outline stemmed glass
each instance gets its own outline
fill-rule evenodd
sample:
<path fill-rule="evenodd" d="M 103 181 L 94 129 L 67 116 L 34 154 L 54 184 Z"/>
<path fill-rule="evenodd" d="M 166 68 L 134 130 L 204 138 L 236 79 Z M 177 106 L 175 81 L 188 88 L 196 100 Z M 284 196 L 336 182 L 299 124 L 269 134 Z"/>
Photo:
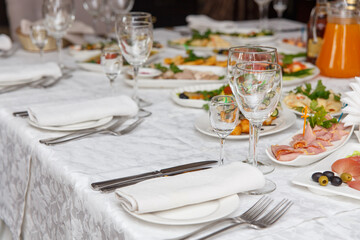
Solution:
<path fill-rule="evenodd" d="M 96 29 L 96 26 L 98 21 L 102 6 L 103 6 L 103 0 L 83 0 L 83 7 L 92 17 L 93 28 Z"/>
<path fill-rule="evenodd" d="M 259 131 L 261 128 L 263 123 L 275 109 L 280 99 L 282 86 L 282 75 L 281 66 L 275 63 L 267 62 L 244 62 L 236 64 L 233 82 L 233 93 L 236 97 L 236 101 L 242 113 L 249 121 L 253 129 L 253 133 L 250 135 L 254 157 L 252 160 L 252 164 L 257 167 L 258 156 L 257 145 L 259 138 Z M 267 179 L 264 188 L 248 192 L 251 194 L 263 194 L 271 192 L 276 189 L 276 184 Z"/>
<path fill-rule="evenodd" d="M 115 13 L 115 14 L 120 15 L 128 13 L 133 7 L 135 0 L 107 0 L 109 1 L 112 8 Z"/>
<path fill-rule="evenodd" d="M 238 123 L 239 113 L 234 97 L 226 95 L 219 95 L 212 98 L 209 105 L 209 116 L 211 125 L 214 131 L 216 132 L 220 139 L 220 159 L 219 163 L 221 166 L 224 162 L 224 147 L 225 139 L 234 129 Z"/>
<path fill-rule="evenodd" d="M 58 64 L 63 68 L 62 59 L 62 38 L 71 26 L 75 18 L 75 8 L 73 0 L 44 0 L 43 7 L 44 23 L 46 28 L 50 35 L 54 37 L 56 40 L 58 52 Z"/>
<path fill-rule="evenodd" d="M 272 0 L 255 0 L 256 4 L 257 3 L 259 10 L 259 28 L 262 29 L 268 29 L 268 13 L 269 5 Z"/>
<path fill-rule="evenodd" d="M 110 81 L 110 85 L 111 89 L 113 89 L 113 85 L 115 80 L 120 73 L 122 68 L 123 63 L 122 56 L 120 49 L 116 46 L 112 46 L 112 47 L 105 48 L 102 50 L 101 59 L 101 63 L 103 67 L 104 71 L 106 75 Z"/>
<path fill-rule="evenodd" d="M 37 46 L 40 51 L 40 57 L 42 60 L 43 54 L 43 50 L 48 41 L 48 33 L 43 23 L 41 22 L 36 22 L 38 23 L 33 23 L 30 28 L 30 36 L 32 43 L 36 46 Z"/>
<path fill-rule="evenodd" d="M 278 18 L 281 18 L 283 14 L 284 11 L 286 10 L 288 1 L 286 0 L 274 0 L 273 4 L 273 8 L 276 10 Z"/>
<path fill-rule="evenodd" d="M 236 65 L 243 62 L 259 62 L 264 61 L 273 63 L 277 63 L 278 61 L 277 49 L 275 48 L 263 46 L 237 46 L 229 49 L 227 69 L 227 76 L 232 92 L 236 91 L 234 83 L 236 69 Z M 270 164 L 262 162 L 259 162 L 259 169 L 265 174 L 270 173 L 274 170 L 274 166 Z M 254 156 L 252 139 L 250 136 L 249 141 L 249 151 L 248 162 L 253 162 Z M 253 128 L 250 124 L 249 135 L 252 136 L 253 132 Z M 237 101 L 241 101 L 238 98 Z"/>
<path fill-rule="evenodd" d="M 152 23 L 143 21 L 124 20 L 122 18 L 116 22 L 116 31 L 119 45 L 122 53 L 127 62 L 133 66 L 134 71 L 134 91 L 133 98 L 139 105 L 140 101 L 138 95 L 138 75 L 140 66 L 146 62 L 150 54 L 152 48 L 153 40 L 153 30 Z"/>

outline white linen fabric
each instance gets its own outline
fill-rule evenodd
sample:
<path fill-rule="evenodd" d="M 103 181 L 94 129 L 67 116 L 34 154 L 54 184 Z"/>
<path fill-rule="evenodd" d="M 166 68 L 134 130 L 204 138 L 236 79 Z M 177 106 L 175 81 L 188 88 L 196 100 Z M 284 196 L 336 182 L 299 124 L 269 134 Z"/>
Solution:
<path fill-rule="evenodd" d="M 203 31 L 209 29 L 216 31 L 224 31 L 224 29 L 233 29 L 237 26 L 236 25 L 233 21 L 218 21 L 211 18 L 205 15 L 188 15 L 186 18 L 189 28 Z"/>
<path fill-rule="evenodd" d="M 116 96 L 84 101 L 82 101 L 75 103 L 37 105 L 28 107 L 29 119 L 41 126 L 61 126 L 84 122 L 93 120 L 97 120 L 113 116 L 134 116 L 138 111 L 138 107 L 135 101 L 128 96 L 124 95 Z"/>
<path fill-rule="evenodd" d="M 12 46 L 12 42 L 9 36 L 8 36 L 4 34 L 0 34 L 0 51 L 5 51 L 10 50 Z"/>
<path fill-rule="evenodd" d="M 130 186 L 118 189 L 115 192 L 123 205 L 130 211 L 137 213 L 145 213 L 166 210 L 184 206 L 208 201 L 247 191 L 262 188 L 265 184 L 265 179 L 262 173 L 256 168 L 248 164 L 238 162 L 200 171 L 196 171 L 169 177 L 162 177 L 146 181 Z"/>
<path fill-rule="evenodd" d="M 355 77 L 355 82 L 353 82 L 349 84 L 353 91 L 351 91 L 345 92 L 345 96 L 347 96 L 342 99 L 343 102 L 347 104 L 347 105 L 343 110 L 344 113 L 349 114 L 342 120 L 345 124 L 345 126 L 355 125 L 360 124 L 360 107 L 359 109 L 360 103 L 360 77 Z"/>
<path fill-rule="evenodd" d="M 12 82 L 16 83 L 16 81 L 38 79 L 42 77 L 47 76 L 57 78 L 55 77 L 60 77 L 62 74 L 60 67 L 54 62 L 47 62 L 49 63 L 39 64 L 29 64 L 23 65 L 1 66 L 0 69 L 0 85 L 2 81 L 3 82 Z"/>

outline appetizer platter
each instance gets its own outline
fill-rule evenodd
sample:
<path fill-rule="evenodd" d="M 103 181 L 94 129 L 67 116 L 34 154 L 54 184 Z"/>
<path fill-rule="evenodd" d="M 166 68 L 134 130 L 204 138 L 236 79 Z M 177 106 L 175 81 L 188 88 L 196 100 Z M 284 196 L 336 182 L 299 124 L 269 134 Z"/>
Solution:
<path fill-rule="evenodd" d="M 179 65 L 190 65 L 211 66 L 215 66 L 226 67 L 227 65 L 227 58 L 223 58 L 222 60 L 219 60 L 219 57 L 214 55 L 210 56 L 200 56 L 196 54 L 195 54 L 193 50 L 187 50 L 186 52 L 186 56 L 182 55 L 178 55 L 172 58 L 164 58 L 163 60 L 163 64 L 168 65 L 172 64 Z"/>
<path fill-rule="evenodd" d="M 279 164 L 291 166 L 305 166 L 320 160 L 338 149 L 348 141 L 354 129 L 355 126 L 345 127 L 344 123 L 340 122 L 335 118 L 331 117 L 325 110 L 323 106 L 320 106 L 312 116 L 308 116 L 307 123 L 304 122 L 304 129 L 300 130 L 293 136 L 267 148 L 266 153 L 271 160 Z"/>
<path fill-rule="evenodd" d="M 339 195 L 357 199 L 360 199 L 360 155 L 360 143 L 348 143 L 338 151 L 333 153 L 314 166 L 298 175 L 292 180 L 293 184 L 306 187 L 311 191 L 323 195 Z"/>
<path fill-rule="evenodd" d="M 341 94 L 337 93 L 330 89 L 326 89 L 321 80 L 318 80 L 315 88 L 309 83 L 299 86 L 294 89 L 286 94 L 282 101 L 284 105 L 297 114 L 300 115 L 306 106 L 309 109 L 311 114 L 314 112 L 315 106 L 323 106 L 327 112 L 334 116 L 339 115 L 341 111 L 342 106 L 341 99 Z"/>
<path fill-rule="evenodd" d="M 227 40 L 232 43 L 237 45 L 240 44 L 257 44 L 270 41 L 274 41 L 277 37 L 275 33 L 273 31 L 269 30 L 260 30 L 252 28 L 241 28 L 237 29 L 228 29 L 230 30 L 225 29 L 225 30 L 220 32 L 220 31 L 215 32 L 215 34 L 222 36 L 225 40 Z"/>
<path fill-rule="evenodd" d="M 224 77 L 226 73 L 226 69 L 222 67 L 212 66 L 201 66 L 181 65 L 177 66 L 171 63 L 169 67 L 159 64 L 153 64 L 152 67 L 160 72 L 160 74 L 152 78 L 140 77 L 138 80 L 138 86 L 146 88 L 172 88 L 192 85 L 217 83 L 224 84 L 225 82 Z M 126 80 L 124 79 L 125 83 L 132 86 L 134 82 L 132 78 L 132 75 L 128 72 Z"/>

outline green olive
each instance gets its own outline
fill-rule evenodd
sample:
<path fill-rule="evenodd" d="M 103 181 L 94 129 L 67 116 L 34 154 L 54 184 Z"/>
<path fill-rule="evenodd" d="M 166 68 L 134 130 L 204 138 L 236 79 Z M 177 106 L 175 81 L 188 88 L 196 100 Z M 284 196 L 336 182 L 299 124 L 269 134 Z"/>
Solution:
<path fill-rule="evenodd" d="M 320 177 L 319 177 L 318 181 L 321 186 L 326 186 L 328 184 L 328 180 L 329 181 L 327 176 L 322 176 Z"/>
<path fill-rule="evenodd" d="M 346 183 L 347 182 L 351 181 L 352 179 L 352 175 L 348 173 L 342 173 L 340 176 L 340 177 L 342 180 L 342 181 Z"/>

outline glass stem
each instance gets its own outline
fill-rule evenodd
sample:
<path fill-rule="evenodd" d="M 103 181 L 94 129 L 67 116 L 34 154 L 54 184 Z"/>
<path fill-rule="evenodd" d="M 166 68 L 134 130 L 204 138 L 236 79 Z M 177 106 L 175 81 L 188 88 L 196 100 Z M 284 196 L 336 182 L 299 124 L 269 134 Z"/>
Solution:
<path fill-rule="evenodd" d="M 263 19 L 264 15 L 264 4 L 259 4 L 259 27 L 261 30 L 264 26 L 263 25 L 264 17 Z"/>
<path fill-rule="evenodd" d="M 255 167 L 257 167 L 258 155 L 257 149 L 257 145 L 259 138 L 259 130 L 261 129 L 262 123 L 251 122 L 250 124 L 251 124 L 253 132 L 251 138 L 252 136 L 252 150 L 253 154 L 252 165 Z"/>
<path fill-rule="evenodd" d="M 58 54 L 58 63 L 61 68 L 63 67 L 62 60 L 62 38 L 60 37 L 56 39 L 57 48 Z"/>
<path fill-rule="evenodd" d="M 254 133 L 253 127 L 250 123 L 249 128 L 249 151 L 248 151 L 249 153 L 247 161 L 247 163 L 252 164 L 253 164 L 254 160 L 254 153 L 253 149 L 254 150 L 253 145 L 254 139 L 253 141 L 254 137 L 254 136 L 253 132 Z"/>
<path fill-rule="evenodd" d="M 43 48 L 38 49 L 40 50 L 40 58 L 42 62 L 43 59 L 43 55 L 44 51 Z"/>
<path fill-rule="evenodd" d="M 133 66 L 134 73 L 134 77 L 133 94 L 133 98 L 139 106 L 138 90 L 138 77 L 139 67 L 138 65 L 134 66 L 136 65 Z"/>
<path fill-rule="evenodd" d="M 219 165 L 223 165 L 224 163 L 224 148 L 225 138 L 220 138 L 220 160 Z"/>

